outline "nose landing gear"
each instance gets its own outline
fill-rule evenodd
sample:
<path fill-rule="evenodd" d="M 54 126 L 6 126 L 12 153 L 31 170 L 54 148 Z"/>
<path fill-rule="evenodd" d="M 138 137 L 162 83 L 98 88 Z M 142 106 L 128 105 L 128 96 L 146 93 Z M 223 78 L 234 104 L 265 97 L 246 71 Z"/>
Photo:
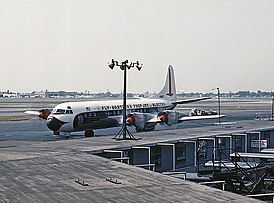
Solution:
<path fill-rule="evenodd" d="M 56 131 L 53 131 L 53 135 L 60 135 L 60 132 Z"/>

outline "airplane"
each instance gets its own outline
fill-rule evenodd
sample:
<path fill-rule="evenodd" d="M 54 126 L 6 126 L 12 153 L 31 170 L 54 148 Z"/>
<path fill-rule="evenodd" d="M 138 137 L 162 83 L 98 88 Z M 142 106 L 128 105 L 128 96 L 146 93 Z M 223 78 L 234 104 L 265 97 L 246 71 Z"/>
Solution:
<path fill-rule="evenodd" d="M 40 111 L 25 111 L 24 113 L 37 115 L 41 118 L 46 120 L 47 126 L 51 131 L 52 129 L 54 135 L 59 135 L 61 132 L 67 134 L 78 131 L 84 131 L 85 138 L 94 136 L 94 130 L 121 126 L 123 111 L 123 100 L 106 100 L 104 101 L 89 101 L 67 102 L 59 104 L 53 108 L 52 113 L 47 109 L 43 109 Z M 176 100 L 176 90 L 173 66 L 169 65 L 164 85 L 158 93 L 148 98 L 127 99 L 127 120 L 126 118 L 127 125 L 135 126 L 136 132 L 147 131 L 153 131 L 158 123 L 162 124 L 166 124 L 170 126 L 181 122 L 190 120 L 213 119 L 225 116 L 223 115 L 194 115 L 180 112 L 173 109 L 179 104 L 184 104 L 209 99 L 209 97 L 205 97 L 183 100 Z"/>

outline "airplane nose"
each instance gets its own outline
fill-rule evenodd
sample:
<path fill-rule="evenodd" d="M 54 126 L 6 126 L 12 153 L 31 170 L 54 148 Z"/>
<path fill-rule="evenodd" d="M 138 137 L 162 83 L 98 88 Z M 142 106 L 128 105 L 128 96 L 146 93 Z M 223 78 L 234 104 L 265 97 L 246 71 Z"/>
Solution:
<path fill-rule="evenodd" d="M 49 117 L 47 120 L 47 126 L 50 130 L 55 131 L 59 131 L 62 125 L 66 123 L 64 122 L 63 122 L 54 117 Z"/>

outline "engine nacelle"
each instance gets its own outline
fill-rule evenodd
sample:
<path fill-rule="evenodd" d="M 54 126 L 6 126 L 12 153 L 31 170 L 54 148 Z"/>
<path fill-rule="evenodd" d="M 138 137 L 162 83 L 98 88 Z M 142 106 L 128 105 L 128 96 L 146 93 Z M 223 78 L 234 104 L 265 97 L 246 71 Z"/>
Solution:
<path fill-rule="evenodd" d="M 184 116 L 186 115 L 184 113 L 172 110 L 165 110 L 163 111 L 162 112 L 158 114 L 158 118 L 160 119 L 162 123 L 166 123 L 168 125 L 178 124 L 179 123 L 179 119 Z"/>
<path fill-rule="evenodd" d="M 46 120 L 47 118 L 51 113 L 48 109 L 44 108 L 46 109 L 43 109 L 39 111 L 39 115 L 37 115 L 41 118 Z"/>
<path fill-rule="evenodd" d="M 154 116 L 147 113 L 132 112 L 134 113 L 130 113 L 127 117 L 127 124 L 135 126 L 137 132 L 145 131 L 149 131 L 154 130 L 155 126 L 158 123 L 148 123 L 146 122 Z"/>
<path fill-rule="evenodd" d="M 140 132 L 144 130 L 146 122 L 145 115 L 143 113 L 133 112 L 134 113 L 130 113 L 127 117 L 127 122 L 130 126 L 131 125 L 135 126 L 137 132 Z"/>

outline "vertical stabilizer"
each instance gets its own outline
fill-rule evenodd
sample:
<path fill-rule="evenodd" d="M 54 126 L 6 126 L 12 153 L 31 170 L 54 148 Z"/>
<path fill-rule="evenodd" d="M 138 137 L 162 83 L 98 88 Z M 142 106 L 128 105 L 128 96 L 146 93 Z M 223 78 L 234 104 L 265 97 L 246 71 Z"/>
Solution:
<path fill-rule="evenodd" d="M 170 65 L 169 65 L 167 73 L 165 82 L 163 87 L 160 92 L 159 92 L 149 98 L 156 99 L 174 100 L 176 100 L 176 93 L 175 80 L 173 67 Z"/>

